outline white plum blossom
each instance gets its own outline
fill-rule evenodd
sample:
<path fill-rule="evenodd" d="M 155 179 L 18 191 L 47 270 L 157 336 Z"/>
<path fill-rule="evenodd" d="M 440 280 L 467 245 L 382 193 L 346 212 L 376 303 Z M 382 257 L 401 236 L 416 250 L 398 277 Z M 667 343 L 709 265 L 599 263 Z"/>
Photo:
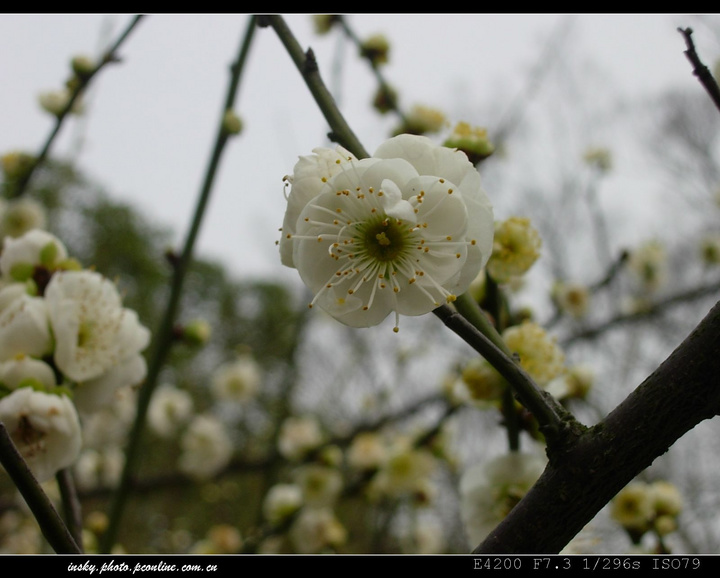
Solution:
<path fill-rule="evenodd" d="M 183 424 L 191 417 L 193 410 L 193 400 L 191 395 L 186 391 L 166 383 L 158 387 L 152 398 L 148 410 L 148 423 L 151 429 L 160 437 L 169 438 L 174 435 Z"/>
<path fill-rule="evenodd" d="M 294 473 L 294 477 L 297 484 L 301 488 L 303 497 L 303 503 L 308 506 L 313 507 L 321 507 L 333 505 L 337 500 L 343 488 L 343 479 L 339 469 L 314 463 L 300 466 Z"/>
<path fill-rule="evenodd" d="M 289 538 L 295 550 L 300 554 L 319 553 L 343 545 L 347 539 L 347 529 L 340 523 L 331 507 L 321 508 L 303 508 L 293 523 L 289 531 Z"/>
<path fill-rule="evenodd" d="M 324 442 L 325 438 L 319 423 L 313 416 L 292 416 L 285 419 L 281 426 L 278 439 L 278 449 L 281 455 L 290 460 L 296 461 L 301 459 L 309 452 L 317 448 Z"/>
<path fill-rule="evenodd" d="M 73 468 L 74 479 L 77 485 L 84 490 L 115 487 L 119 480 L 125 463 L 125 454 L 123 448 L 116 446 L 106 446 L 102 450 L 88 449 L 83 450 Z"/>
<path fill-rule="evenodd" d="M 84 270 L 80 271 L 61 271 L 54 274 L 45 291 L 45 300 L 51 325 L 56 341 L 54 359 L 57 366 L 70 380 L 83 383 L 101 377 L 112 368 L 124 369 L 126 363 L 130 363 L 134 378 L 138 372 L 137 356 L 148 344 L 150 336 L 149 331 L 141 325 L 135 312 L 122 307 L 121 297 L 114 283 L 96 272 Z"/>
<path fill-rule="evenodd" d="M 67 396 L 40 392 L 28 387 L 23 387 L 0 399 L 0 420 L 4 425 L 18 450 L 39 482 L 43 482 L 50 479 L 60 470 L 72 465 L 78 457 L 82 443 L 80 424 L 75 407 Z"/>
<path fill-rule="evenodd" d="M 372 158 L 357 160 L 343 150 L 316 149 L 316 161 L 302 159 L 296 166 L 280 246 L 283 263 L 298 269 L 301 278 L 314 294 L 311 306 L 316 304 L 347 326 L 362 327 L 377 325 L 394 311 L 397 329 L 399 315 L 417 316 L 427 313 L 465 292 L 491 254 L 494 226 L 492 206 L 481 186 L 479 174 L 463 152 L 436 145 L 426 137 L 403 134 L 382 143 Z"/>
<path fill-rule="evenodd" d="M 358 470 L 371 470 L 380 467 L 387 459 L 389 448 L 386 442 L 377 433 L 371 432 L 362 432 L 355 436 L 347 452 L 347 461 L 349 466 Z"/>
<path fill-rule="evenodd" d="M 256 361 L 249 355 L 244 355 L 235 360 L 222 365 L 213 373 L 211 387 L 213 395 L 218 399 L 225 400 L 245 401 L 253 397 L 257 393 L 261 380 L 260 368 Z"/>
<path fill-rule="evenodd" d="M 278 524 L 296 512 L 303 504 L 303 493 L 301 488 L 295 484 L 276 484 L 270 488 L 263 501 L 263 516 L 272 524 Z"/>
<path fill-rule="evenodd" d="M 195 479 L 202 480 L 210 479 L 224 468 L 230 461 L 233 451 L 233 445 L 225 425 L 218 419 L 208 414 L 196 416 L 182 436 L 181 441 L 182 452 L 179 459 L 179 466 L 182 472 Z"/>

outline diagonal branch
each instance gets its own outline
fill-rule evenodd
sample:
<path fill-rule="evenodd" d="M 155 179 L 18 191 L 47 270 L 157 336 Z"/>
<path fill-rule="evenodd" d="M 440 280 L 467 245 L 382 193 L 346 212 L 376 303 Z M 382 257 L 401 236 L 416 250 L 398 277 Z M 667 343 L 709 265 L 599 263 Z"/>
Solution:
<path fill-rule="evenodd" d="M 693 32 L 691 28 L 678 28 L 678 31 L 684 36 L 687 48 L 685 52 L 686 56 L 693 66 L 693 74 L 697 77 L 708 93 L 716 106 L 720 111 L 720 88 L 710 71 L 701 61 L 697 53 L 691 36 Z"/>
<path fill-rule="evenodd" d="M 93 79 L 107 64 L 118 62 L 117 51 L 144 15 L 136 15 L 127 27 L 113 44 L 105 53 L 93 70 L 81 77 L 71 93 L 67 103 L 63 109 L 56 117 L 55 124 L 38 154 L 21 178 L 15 183 L 12 192 L 13 198 L 22 196 L 35 172 L 45 161 L 55 140 L 59 133 L 64 121 L 69 114 L 77 100 Z"/>
<path fill-rule="evenodd" d="M 501 524 L 475 549 L 474 553 L 504 553 L 508 554 L 557 553 L 612 499 L 615 494 L 673 445 L 682 436 L 701 422 L 720 413 L 720 390 L 717 377 L 720 371 L 720 301 L 658 369 L 601 422 L 579 436 L 560 454 L 550 454 L 550 461 L 541 478 Z"/>

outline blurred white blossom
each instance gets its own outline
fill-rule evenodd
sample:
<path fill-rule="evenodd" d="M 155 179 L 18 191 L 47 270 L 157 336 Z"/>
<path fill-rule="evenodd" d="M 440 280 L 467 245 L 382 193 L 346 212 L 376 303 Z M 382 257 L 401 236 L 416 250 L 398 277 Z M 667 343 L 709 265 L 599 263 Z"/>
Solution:
<path fill-rule="evenodd" d="M 245 401 L 254 397 L 259 388 L 261 380 L 261 372 L 259 366 L 251 355 L 243 355 L 235 360 L 222 365 L 212 374 L 211 390 L 216 399 L 228 401 Z"/>
<path fill-rule="evenodd" d="M 286 458 L 292 460 L 299 460 L 308 452 L 316 448 L 322 444 L 325 438 L 319 424 L 315 418 L 311 416 L 292 416 L 285 419 L 281 426 L 278 441 L 278 451 Z"/>
<path fill-rule="evenodd" d="M 329 548 L 333 548 L 343 545 L 347 539 L 347 531 L 337 518 L 331 508 L 303 508 L 290 529 L 289 536 L 296 551 L 301 554 L 318 553 L 322 552 Z"/>
<path fill-rule="evenodd" d="M 233 451 L 233 444 L 226 427 L 220 420 L 209 414 L 203 414 L 195 417 L 181 437 L 181 454 L 179 460 L 179 466 L 181 471 L 190 477 L 201 480 L 209 479 L 213 477 L 229 464 Z"/>
<path fill-rule="evenodd" d="M 276 484 L 270 488 L 263 501 L 263 514 L 266 520 L 272 524 L 278 524 L 297 511 L 303 504 L 303 493 L 301 488 L 295 484 Z"/>
<path fill-rule="evenodd" d="M 148 425 L 159 437 L 168 438 L 176 434 L 192 415 L 194 405 L 192 397 L 188 392 L 166 383 L 159 386 L 154 393 L 148 409 Z"/>
<path fill-rule="evenodd" d="M 467 469 L 460 480 L 461 513 L 465 528 L 472 547 L 476 546 L 500 523 L 527 492 L 540 476 L 546 464 L 546 458 L 536 454 L 511 452 L 513 453 L 504 454 L 485 463 L 479 463 Z"/>

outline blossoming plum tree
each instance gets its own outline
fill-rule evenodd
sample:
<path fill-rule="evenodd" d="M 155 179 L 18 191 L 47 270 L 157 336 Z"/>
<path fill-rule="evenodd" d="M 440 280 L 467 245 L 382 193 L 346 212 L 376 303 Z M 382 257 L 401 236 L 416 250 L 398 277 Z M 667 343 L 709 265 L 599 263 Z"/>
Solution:
<path fill-rule="evenodd" d="M 345 16 L 317 17 L 318 33 L 339 33 L 353 43 L 379 82 L 374 103 L 379 114 L 398 116 L 396 127 L 369 155 L 323 82 L 313 52 L 301 49 L 282 16 L 249 17 L 218 122 L 216 140 L 183 249 L 166 252 L 160 234 L 144 237 L 133 213 L 95 201 L 92 223 L 77 227 L 91 202 L 73 202 L 79 186 L 60 187 L 62 168 L 48 157 L 55 130 L 38 156 L 16 151 L 2 156 L 5 202 L 0 208 L 0 459 L 28 503 L 51 547 L 59 552 L 109 551 L 118 546 L 193 553 L 402 551 L 407 552 L 552 552 L 583 547 L 572 541 L 605 506 L 636 548 L 671 550 L 686 500 L 676 486 L 658 478 L 634 479 L 690 429 L 720 412 L 717 306 L 639 388 L 590 427 L 581 422 L 603 377 L 567 351 L 569 343 L 638 319 L 681 298 L 661 293 L 671 277 L 667 248 L 655 242 L 621 254 L 597 283 L 572 284 L 555 273 L 546 296 L 555 313 L 547 323 L 515 300 L 553 248 L 553 233 L 529 205 L 515 215 L 481 175 L 508 143 L 491 141 L 492 132 L 460 120 L 450 132 L 447 114 L 422 104 L 403 111 L 398 91 L 383 76 L 392 48 L 385 36 L 357 37 Z M 331 143 L 303 152 L 284 180 L 287 202 L 278 243 L 279 263 L 295 270 L 310 295 L 297 310 L 286 288 L 268 283 L 239 285 L 229 281 L 222 270 L 194 257 L 194 247 L 223 151 L 245 125 L 235 110 L 235 97 L 253 36 L 262 28 L 272 29 L 297 67 L 329 125 Z M 101 59 L 74 57 L 67 86 L 42 102 L 58 130 L 70 114 L 83 114 L 86 87 L 108 63 L 141 18 L 137 18 Z M 151 497 L 145 503 L 181 528 L 156 534 L 128 506 L 139 483 Z M 75 499 L 96 509 L 80 519 L 60 519 L 50 501 L 53 479 L 65 502 Z M 634 306 L 610 318 L 598 303 L 627 282 Z M 595 148 L 585 155 L 586 168 L 599 180 L 613 170 L 608 151 Z M 18 518 L 6 518 L 0 526 L 1 551 L 30 549 L 6 538 L 4 527 L 21 536 Z M 704 241 L 704 267 L 713 268 L 712 243 Z M 206 518 L 220 501 L 228 522 Z M 199 514 L 178 517 L 177 502 Z M 595 241 L 603 242 L 602 228 L 595 214 Z M 563 341 L 552 330 L 571 327 Z M 379 327 L 391 316 L 394 332 Z M 160 505 L 160 490 L 173 498 Z M 199 518 L 205 526 L 182 527 Z"/>

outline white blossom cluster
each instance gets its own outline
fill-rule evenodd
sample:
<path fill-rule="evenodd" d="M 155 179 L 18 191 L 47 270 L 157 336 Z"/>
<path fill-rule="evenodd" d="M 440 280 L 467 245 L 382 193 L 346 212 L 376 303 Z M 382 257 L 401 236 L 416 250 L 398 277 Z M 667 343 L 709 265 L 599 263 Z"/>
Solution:
<path fill-rule="evenodd" d="M 126 386 L 136 385 L 145 378 L 147 368 L 142 352 L 150 341 L 150 332 L 139 321 L 135 312 L 124 307 L 116 284 L 93 270 L 82 269 L 77 262 L 69 257 L 65 246 L 58 238 L 43 230 L 33 229 L 19 237 L 6 237 L 0 255 L 0 419 L 20 452 L 39 481 L 45 481 L 77 460 L 82 445 L 80 416 L 89 416 L 112 402 L 117 391 Z"/>

